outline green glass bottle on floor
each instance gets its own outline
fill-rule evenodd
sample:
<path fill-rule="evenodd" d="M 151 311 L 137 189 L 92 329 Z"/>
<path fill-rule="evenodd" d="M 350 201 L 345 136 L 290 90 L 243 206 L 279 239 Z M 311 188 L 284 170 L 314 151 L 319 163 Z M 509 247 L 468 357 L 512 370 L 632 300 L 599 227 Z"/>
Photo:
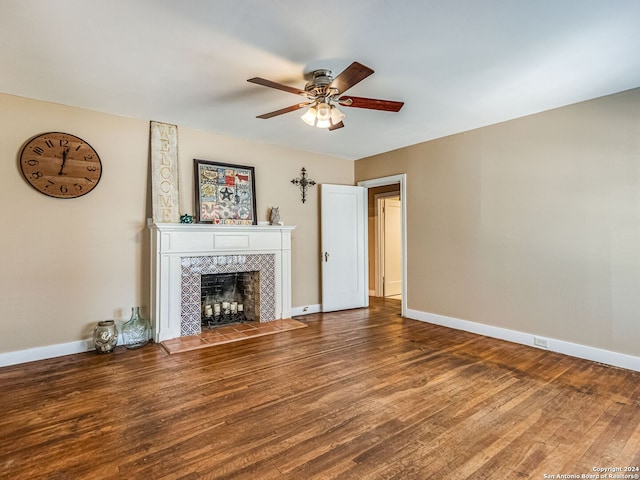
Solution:
<path fill-rule="evenodd" d="M 138 306 L 132 308 L 132 312 L 131 319 L 123 324 L 122 329 L 122 336 L 124 345 L 126 348 L 133 349 L 142 347 L 149 342 L 151 335 L 151 330 L 149 321 L 143 318 L 140 314 Z"/>

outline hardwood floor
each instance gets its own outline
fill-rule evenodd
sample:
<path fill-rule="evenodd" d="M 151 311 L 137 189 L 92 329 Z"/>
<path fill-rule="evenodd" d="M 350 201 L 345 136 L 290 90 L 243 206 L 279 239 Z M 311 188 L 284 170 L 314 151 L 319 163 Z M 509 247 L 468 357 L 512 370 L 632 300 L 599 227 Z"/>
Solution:
<path fill-rule="evenodd" d="M 594 474 L 594 467 L 640 467 L 640 378 L 639 374 L 399 317 L 398 301 L 372 299 L 372 308 L 300 317 L 309 327 L 169 356 L 160 345 L 149 345 L 137 351 L 118 347 L 112 355 L 80 354 L 0 369 L 0 478 L 5 479 L 302 479 L 473 479 L 550 478 L 562 474 Z"/>

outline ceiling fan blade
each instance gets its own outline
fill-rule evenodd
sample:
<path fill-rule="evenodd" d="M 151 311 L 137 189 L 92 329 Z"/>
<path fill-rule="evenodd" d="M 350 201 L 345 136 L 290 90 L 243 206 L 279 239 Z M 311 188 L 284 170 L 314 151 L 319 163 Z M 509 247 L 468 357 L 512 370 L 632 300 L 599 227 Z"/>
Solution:
<path fill-rule="evenodd" d="M 267 119 L 283 114 L 291 112 L 307 106 L 312 103 L 308 102 L 306 103 L 301 103 L 294 105 L 275 111 L 260 115 L 255 118 Z"/>
<path fill-rule="evenodd" d="M 338 102 L 342 106 L 360 108 L 397 112 L 401 109 L 405 102 L 392 101 L 359 97 L 349 96 L 344 96 L 339 98 Z"/>
<path fill-rule="evenodd" d="M 331 124 L 328 128 L 329 131 L 332 131 L 337 129 L 342 128 L 345 126 L 343 122 L 341 120 L 340 122 L 334 125 L 335 124 Z"/>
<path fill-rule="evenodd" d="M 374 71 L 368 67 L 357 62 L 354 62 L 337 76 L 331 83 L 328 88 L 331 89 L 337 89 L 339 93 L 343 93 L 347 90 L 361 81 L 370 75 L 374 73 Z"/>
<path fill-rule="evenodd" d="M 305 91 L 298 88 L 285 85 L 265 79 L 259 77 L 255 77 L 247 80 L 248 82 L 268 87 L 299 95 L 304 95 L 308 94 Z"/>

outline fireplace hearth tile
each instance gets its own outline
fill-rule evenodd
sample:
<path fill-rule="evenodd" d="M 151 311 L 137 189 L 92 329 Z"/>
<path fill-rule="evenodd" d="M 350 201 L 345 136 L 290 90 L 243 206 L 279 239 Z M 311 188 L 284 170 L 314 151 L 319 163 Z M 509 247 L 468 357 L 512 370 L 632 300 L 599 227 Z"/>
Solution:
<path fill-rule="evenodd" d="M 306 323 L 291 319 L 282 319 L 261 323 L 257 322 L 242 324 L 227 325 L 204 330 L 199 334 L 179 337 L 161 342 L 161 344 L 169 354 L 172 354 L 195 350 L 249 339 L 261 336 L 270 335 L 284 332 L 307 327 Z"/>
<path fill-rule="evenodd" d="M 257 327 L 254 325 L 250 323 L 242 323 L 244 324 L 240 324 L 234 325 L 234 328 L 239 331 L 246 331 L 253 330 L 257 330 Z"/>
<path fill-rule="evenodd" d="M 246 339 L 251 336 L 243 332 L 237 331 L 232 331 L 223 334 L 222 336 L 228 341 L 233 341 Z M 207 343 L 221 343 L 221 340 L 215 340 L 209 337 L 204 337 L 203 340 Z"/>

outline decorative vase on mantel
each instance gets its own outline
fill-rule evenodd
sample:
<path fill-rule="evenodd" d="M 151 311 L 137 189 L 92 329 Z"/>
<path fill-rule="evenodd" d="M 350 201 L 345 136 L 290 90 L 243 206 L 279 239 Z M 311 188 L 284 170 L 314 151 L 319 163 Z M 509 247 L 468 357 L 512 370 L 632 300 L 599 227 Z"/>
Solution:
<path fill-rule="evenodd" d="M 96 352 L 101 354 L 106 353 L 111 353 L 116 347 L 118 336 L 117 328 L 113 320 L 99 321 L 94 329 L 93 336 L 94 345 Z"/>
<path fill-rule="evenodd" d="M 124 346 L 129 349 L 134 349 L 142 347 L 149 342 L 151 334 L 151 329 L 149 321 L 144 318 L 140 315 L 139 307 L 137 306 L 132 308 L 132 312 L 131 319 L 122 325 L 122 335 Z"/>

